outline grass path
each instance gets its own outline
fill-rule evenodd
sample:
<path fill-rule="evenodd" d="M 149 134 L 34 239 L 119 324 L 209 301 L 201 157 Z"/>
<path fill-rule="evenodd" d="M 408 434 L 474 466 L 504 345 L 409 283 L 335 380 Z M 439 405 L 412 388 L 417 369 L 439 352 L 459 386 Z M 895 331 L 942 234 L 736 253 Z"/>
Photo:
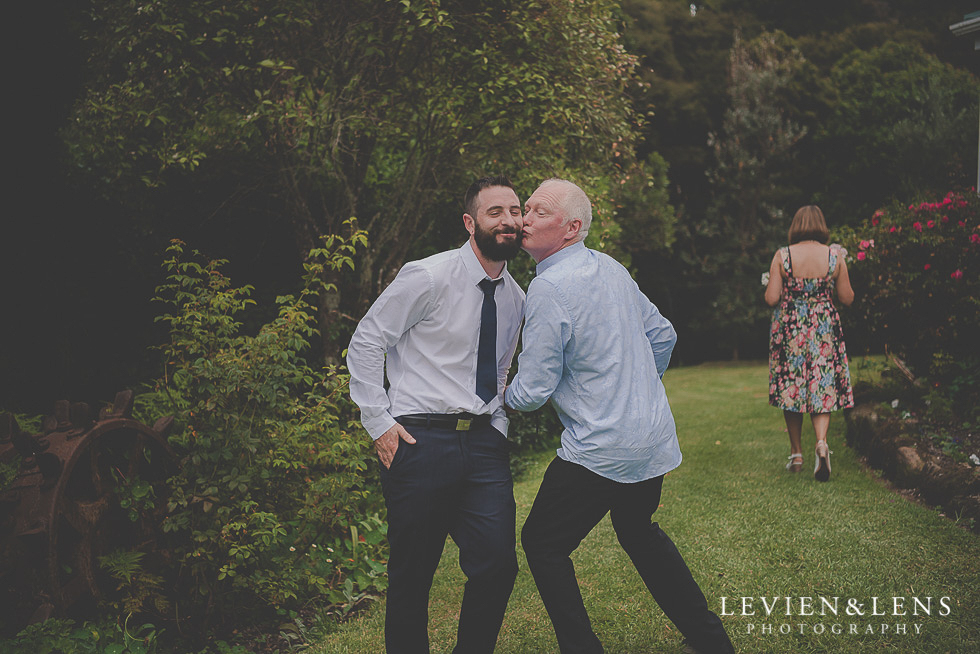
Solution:
<path fill-rule="evenodd" d="M 843 442 L 844 419 L 836 414 L 831 422 L 832 480 L 822 485 L 811 478 L 813 437 L 808 421 L 804 428 L 804 472 L 793 476 L 783 469 L 789 446 L 780 412 L 767 406 L 767 370 L 762 364 L 680 368 L 669 371 L 665 379 L 685 460 L 679 469 L 668 475 L 657 519 L 681 551 L 715 612 L 721 613 L 721 597 L 727 597 L 724 621 L 738 652 L 900 652 L 905 653 L 980 652 L 980 540 L 932 510 L 905 501 L 864 470 Z M 607 516 L 572 557 L 594 628 L 609 654 L 681 652 L 681 638 L 650 597 L 615 538 Z M 558 651 L 553 632 L 520 550 L 520 571 L 498 642 L 497 654 L 529 654 Z M 449 541 L 434 582 L 430 605 L 430 635 L 433 654 L 452 651 L 464 578 L 458 568 L 456 547 Z M 380 654 L 383 650 L 383 601 L 309 649 L 318 654 Z M 515 487 L 520 529 L 551 455 L 546 453 Z M 766 618 L 762 597 L 794 597 L 790 617 L 783 598 L 772 615 Z M 839 598 L 839 615 L 820 615 L 820 598 Z M 913 615 L 914 598 L 931 603 L 931 615 Z M 800 597 L 812 597 L 816 615 L 801 616 Z M 847 615 L 848 599 L 862 605 L 863 615 Z M 742 597 L 755 598 L 745 612 L 756 615 L 742 615 Z M 870 615 L 874 597 L 878 602 L 880 616 Z M 892 598 L 904 598 L 897 611 Z"/>

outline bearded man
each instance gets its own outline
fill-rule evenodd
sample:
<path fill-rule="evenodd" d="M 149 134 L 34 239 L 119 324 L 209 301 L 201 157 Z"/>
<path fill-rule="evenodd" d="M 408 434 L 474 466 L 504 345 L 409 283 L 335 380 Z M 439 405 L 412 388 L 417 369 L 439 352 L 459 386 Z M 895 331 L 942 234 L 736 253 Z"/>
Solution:
<path fill-rule="evenodd" d="M 389 582 L 385 626 L 387 654 L 428 653 L 427 611 L 429 591 L 448 533 L 458 545 L 460 566 L 467 577 L 458 626 L 456 654 L 492 653 L 516 575 L 515 506 L 506 439 L 508 421 L 500 398 L 518 339 L 525 294 L 506 269 L 506 262 L 520 251 L 523 222 L 520 201 L 506 176 L 477 179 L 465 193 L 463 223 L 471 238 L 461 247 L 406 264 L 361 320 L 349 345 L 350 394 L 361 410 L 362 424 L 374 441 L 381 464 L 382 485 L 388 512 Z M 390 386 L 385 391 L 385 372 Z"/>

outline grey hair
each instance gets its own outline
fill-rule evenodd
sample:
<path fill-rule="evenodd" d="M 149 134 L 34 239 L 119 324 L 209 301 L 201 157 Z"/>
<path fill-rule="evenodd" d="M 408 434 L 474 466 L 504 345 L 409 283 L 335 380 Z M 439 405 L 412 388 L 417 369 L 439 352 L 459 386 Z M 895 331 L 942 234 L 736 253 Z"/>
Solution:
<path fill-rule="evenodd" d="M 571 181 L 560 178 L 551 178 L 542 182 L 541 186 L 548 184 L 559 184 L 565 188 L 565 194 L 559 208 L 563 215 L 562 225 L 566 225 L 573 220 L 581 220 L 581 227 L 579 231 L 579 240 L 584 240 L 588 233 L 592 218 L 592 205 L 586 193 L 577 185 Z"/>

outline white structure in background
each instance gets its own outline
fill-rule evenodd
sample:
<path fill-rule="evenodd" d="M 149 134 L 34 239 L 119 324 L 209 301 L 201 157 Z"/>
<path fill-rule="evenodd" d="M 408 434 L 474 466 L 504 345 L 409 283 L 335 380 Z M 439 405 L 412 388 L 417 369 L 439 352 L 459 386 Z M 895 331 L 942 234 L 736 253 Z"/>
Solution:
<path fill-rule="evenodd" d="M 980 51 L 980 10 L 964 15 L 964 21 L 948 26 L 955 36 L 968 36 L 972 35 L 974 39 L 974 51 Z M 977 183 L 975 187 L 978 194 L 980 194 L 980 135 L 978 135 L 978 164 Z M 980 125 L 980 115 L 978 115 L 978 125 Z"/>

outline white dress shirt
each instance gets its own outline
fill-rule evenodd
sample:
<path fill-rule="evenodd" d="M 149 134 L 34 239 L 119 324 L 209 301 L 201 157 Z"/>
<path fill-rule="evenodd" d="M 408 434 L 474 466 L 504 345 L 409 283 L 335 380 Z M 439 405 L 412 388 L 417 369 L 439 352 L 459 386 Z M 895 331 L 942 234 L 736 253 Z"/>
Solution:
<path fill-rule="evenodd" d="M 440 253 L 405 265 L 360 321 L 349 346 L 347 358 L 351 397 L 360 408 L 362 424 L 373 439 L 377 439 L 395 424 L 395 416 L 423 413 L 471 413 L 477 415 L 491 413 L 491 425 L 506 436 L 508 423 L 500 395 L 516 348 L 523 312 L 525 294 L 505 268 L 501 275 L 503 282 L 496 285 L 494 297 L 497 310 L 497 360 L 498 394 L 487 404 L 475 393 L 478 343 L 484 294 L 477 284 L 488 277 L 468 240 L 461 248 Z M 384 388 L 385 372 L 389 382 L 387 394 Z"/>

